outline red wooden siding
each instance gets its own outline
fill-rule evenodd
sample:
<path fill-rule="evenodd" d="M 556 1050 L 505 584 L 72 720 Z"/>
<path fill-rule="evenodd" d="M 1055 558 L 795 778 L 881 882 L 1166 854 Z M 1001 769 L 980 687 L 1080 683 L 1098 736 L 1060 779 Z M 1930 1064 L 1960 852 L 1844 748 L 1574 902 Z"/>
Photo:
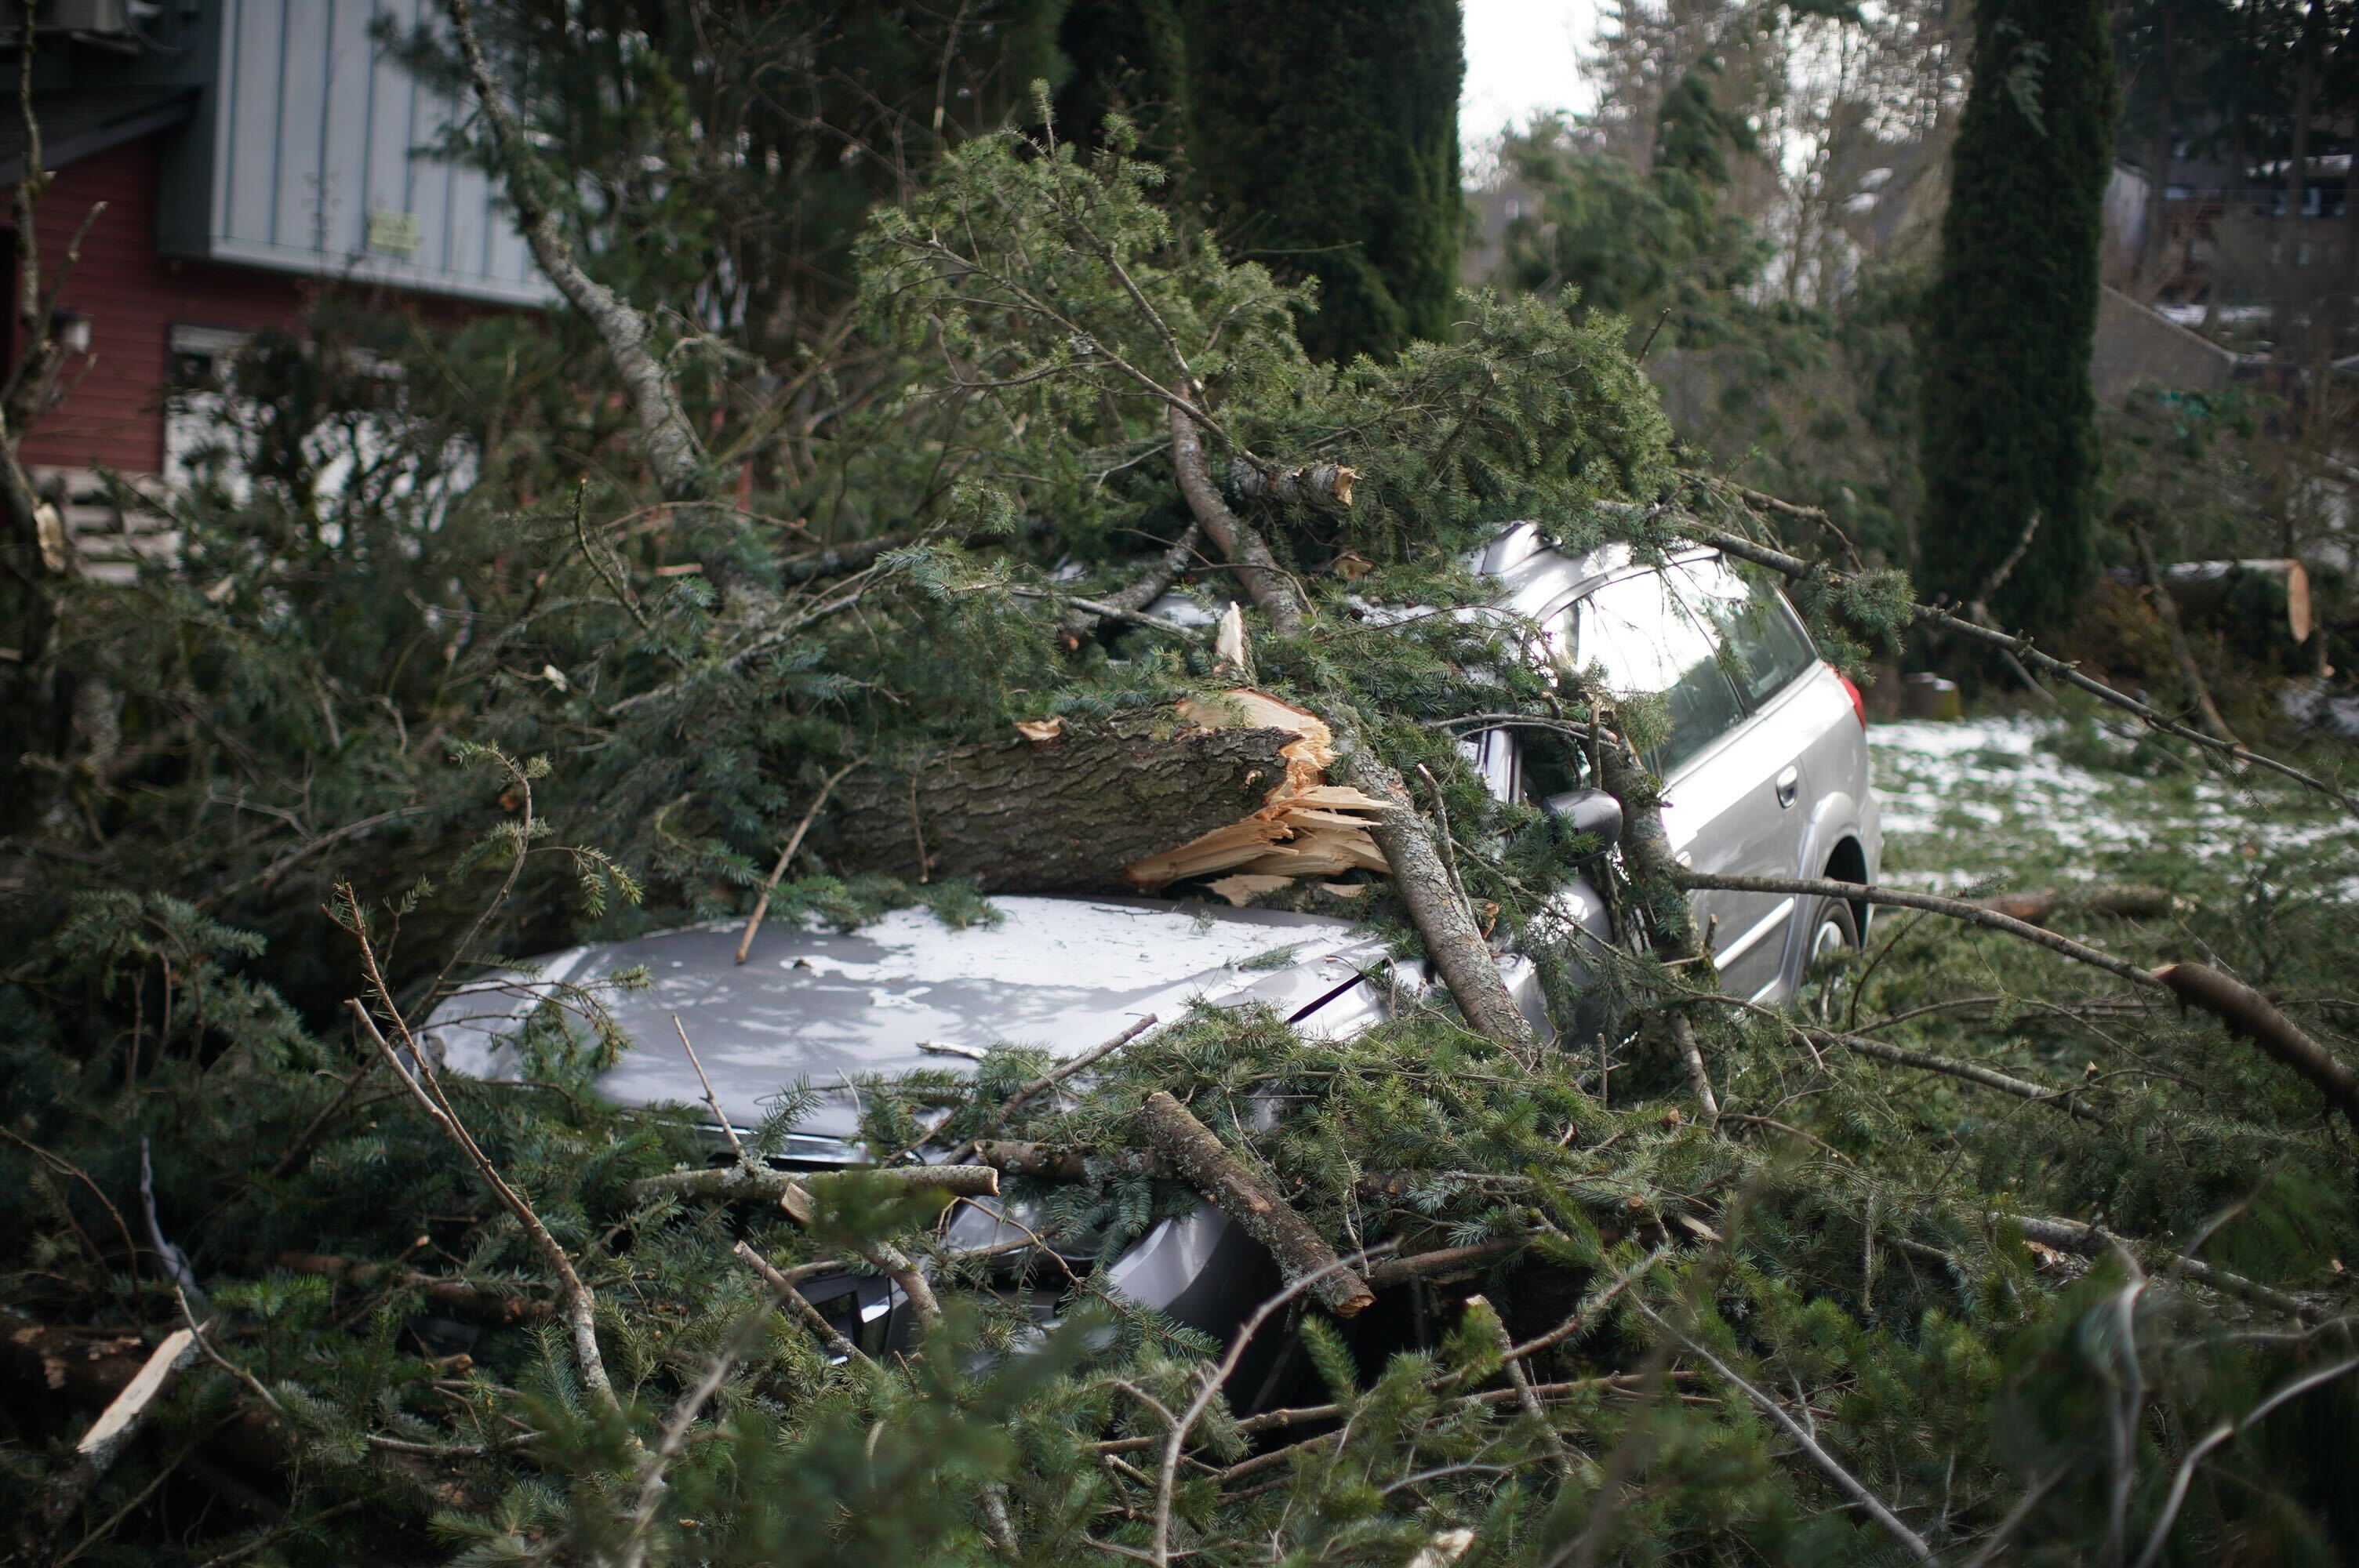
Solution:
<path fill-rule="evenodd" d="M 77 310 L 91 321 L 91 353 L 68 359 L 59 379 L 66 397 L 38 421 L 19 451 L 27 465 L 72 468 L 106 466 L 130 473 L 154 473 L 163 468 L 163 405 L 168 376 L 170 327 L 179 323 L 249 331 L 298 319 L 310 282 L 295 276 L 162 257 L 156 247 L 156 212 L 160 137 L 148 137 L 72 164 L 55 175 L 36 216 L 46 287 L 76 228 L 96 200 L 107 202 L 84 241 L 81 257 L 58 297 L 60 308 Z"/>
<path fill-rule="evenodd" d="M 95 200 L 107 202 L 83 243 L 82 256 L 59 297 L 60 308 L 78 311 L 91 321 L 91 353 L 68 359 L 58 381 L 67 395 L 36 425 L 19 450 L 27 466 L 52 468 L 109 467 L 132 475 L 161 472 L 164 455 L 164 402 L 168 382 L 170 331 L 178 324 L 247 332 L 298 323 L 311 297 L 333 279 L 162 256 L 156 243 L 161 135 L 93 156 L 58 171 L 37 213 L 45 288 L 78 225 Z M 415 309 L 432 319 L 455 322 L 484 308 L 452 300 L 421 298 L 380 289 L 389 307 Z M 14 318 L 13 281 L 5 316 Z"/>

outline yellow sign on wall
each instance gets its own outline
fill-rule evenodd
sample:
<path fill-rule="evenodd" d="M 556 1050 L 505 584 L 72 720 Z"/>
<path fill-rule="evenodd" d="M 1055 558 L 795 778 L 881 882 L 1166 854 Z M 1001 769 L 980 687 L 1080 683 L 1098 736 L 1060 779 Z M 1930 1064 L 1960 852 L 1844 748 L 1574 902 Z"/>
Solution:
<path fill-rule="evenodd" d="M 371 210 L 367 214 L 366 243 L 368 250 L 407 257 L 414 254 L 421 243 L 420 222 L 414 213 L 389 210 Z"/>

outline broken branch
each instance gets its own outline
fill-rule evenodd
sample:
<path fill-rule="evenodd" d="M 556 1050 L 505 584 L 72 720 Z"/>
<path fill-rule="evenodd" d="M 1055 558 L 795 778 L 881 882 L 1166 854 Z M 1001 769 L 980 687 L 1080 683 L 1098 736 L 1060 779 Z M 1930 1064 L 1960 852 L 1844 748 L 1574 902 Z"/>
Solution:
<path fill-rule="evenodd" d="M 2284 1015 L 2261 993 L 2219 970 L 2200 963 L 2177 963 L 2154 971 L 2154 979 L 2172 992 L 2183 1007 L 2195 1006 L 2219 1019 L 2233 1035 L 2246 1037 L 2270 1056 L 2302 1076 L 2321 1092 L 2355 1127 L 2359 1127 L 2359 1075 L 2331 1054 Z"/>
<path fill-rule="evenodd" d="M 1339 1317 L 1352 1317 L 1375 1302 L 1373 1290 L 1356 1274 L 1341 1263 L 1332 1249 L 1280 1195 L 1273 1184 L 1230 1149 L 1169 1093 L 1158 1090 L 1147 1097 L 1138 1115 L 1148 1140 L 1194 1187 L 1271 1252 L 1289 1283 L 1309 1282 L 1313 1293 Z"/>

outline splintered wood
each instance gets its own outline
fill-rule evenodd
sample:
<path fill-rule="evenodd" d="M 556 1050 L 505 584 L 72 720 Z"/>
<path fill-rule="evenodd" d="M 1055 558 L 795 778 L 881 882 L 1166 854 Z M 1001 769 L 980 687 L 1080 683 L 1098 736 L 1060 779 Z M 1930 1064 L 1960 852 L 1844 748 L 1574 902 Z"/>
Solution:
<path fill-rule="evenodd" d="M 1240 687 L 1208 700 L 1186 699 L 1178 706 L 1180 718 L 1203 730 L 1246 727 L 1289 731 L 1297 737 L 1279 751 L 1285 766 L 1257 810 L 1177 848 L 1139 860 L 1126 868 L 1127 880 L 1142 889 L 1158 890 L 1173 882 L 1226 872 L 1209 884 L 1210 891 L 1238 906 L 1299 879 L 1332 877 L 1349 871 L 1389 871 L 1386 858 L 1368 831 L 1374 815 L 1389 809 L 1388 803 L 1352 787 L 1327 783 L 1324 770 L 1334 755 L 1332 730 L 1315 715 L 1257 690 Z"/>

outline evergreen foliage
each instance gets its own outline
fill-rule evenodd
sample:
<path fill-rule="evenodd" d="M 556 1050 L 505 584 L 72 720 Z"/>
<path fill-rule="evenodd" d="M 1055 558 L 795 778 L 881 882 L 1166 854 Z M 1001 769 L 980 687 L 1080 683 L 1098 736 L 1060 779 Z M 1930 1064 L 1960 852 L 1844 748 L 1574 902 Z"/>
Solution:
<path fill-rule="evenodd" d="M 2062 627 L 2076 613 L 2095 571 L 2092 537 L 2100 477 L 2088 360 L 2098 308 L 2102 199 L 2110 172 L 2118 101 L 2104 7 L 2089 0 L 2017 4 L 2000 0 L 1977 7 L 1973 84 L 1955 150 L 1939 275 L 1927 298 L 1923 394 L 1926 523 L 1919 539 L 1925 588 L 1963 601 L 1979 596 L 2036 514 L 2039 522 L 2028 551 L 1990 603 L 2000 620 L 2042 631 Z"/>
<path fill-rule="evenodd" d="M 1451 334 L 1462 240 L 1457 114 L 1463 68 L 1458 6 L 1447 0 L 1297 5 L 1266 0 L 1084 0 L 1068 15 L 1062 38 L 1076 73 L 1060 103 L 1063 123 L 1088 135 L 1108 108 L 1135 114 L 1148 151 L 1180 155 L 1182 194 L 1212 214 L 1229 250 L 1289 281 L 1318 280 L 1298 306 L 1298 337 L 1315 359 L 1345 362 L 1362 353 L 1387 359 L 1414 341 L 1442 341 Z"/>
<path fill-rule="evenodd" d="M 490 320 L 440 334 L 331 318 L 257 355 L 221 431 L 247 477 L 201 485 L 178 514 L 185 557 L 126 588 L 77 581 L 46 680 L 117 698 L 114 750 L 60 749 L 9 779 L 12 871 L 0 909 L 0 1287 L 14 1346 L 152 1341 L 192 1313 L 211 1346 L 59 1538 L 83 1561 L 840 1563 L 1060 1563 L 1143 1555 L 1201 1563 L 1402 1563 L 1462 1528 L 1466 1563 L 1893 1561 L 1902 1542 L 1858 1505 L 1864 1487 L 1936 1552 L 2126 1561 L 2148 1534 L 2188 1560 L 2351 1556 L 2348 1259 L 2359 1242 L 2345 1130 L 2258 1052 L 2003 937 L 1879 922 L 1875 957 L 1811 981 L 1805 1007 L 1852 1030 L 2051 1086 L 2038 1103 L 1840 1049 L 1642 952 L 1574 942 L 1552 895 L 1598 849 L 1484 789 L 1440 719 L 1507 711 L 1577 777 L 1594 694 L 1497 616 L 1422 613 L 1474 600 L 1462 553 L 1513 519 L 1647 558 L 1698 522 L 1748 525 L 1727 489 L 1673 469 L 1667 425 L 1613 318 L 1548 297 L 1467 298 L 1458 336 L 1339 365 L 1302 348 L 1293 291 L 1161 206 L 1163 176 L 1114 122 L 1095 154 L 1002 133 L 968 141 L 857 242 L 858 312 L 841 353 L 803 368 L 827 417 L 796 424 L 744 510 L 648 504 L 597 364 L 568 324 Z M 929 1200 L 857 1175 L 816 1184 L 810 1224 L 634 1185 L 712 1155 L 701 1108 L 615 1110 L 595 1089 L 622 1041 L 596 986 L 560 984 L 526 1025 L 526 1083 L 439 1082 L 448 1111 L 372 1042 L 519 953 L 746 909 L 775 848 L 831 773 L 856 758 L 905 778 L 940 741 L 1223 687 L 1209 646 L 1118 622 L 1065 639 L 1070 598 L 1124 582 L 1183 526 L 1165 456 L 1169 388 L 1194 381 L 1231 461 L 1348 460 L 1362 481 L 1347 512 L 1237 498 L 1315 605 L 1299 634 L 1254 636 L 1263 685 L 1339 714 L 1447 805 L 1456 873 L 1569 1013 L 1577 961 L 1593 971 L 1605 1046 L 1512 1054 L 1407 983 L 1392 1022 L 1331 1041 L 1260 1011 L 1194 1012 L 1054 1096 L 1004 1108 L 1044 1062 L 1012 1044 L 967 1070 L 851 1085 L 880 1162 L 925 1139 L 1034 1138 L 1087 1152 L 1083 1181 L 1021 1186 L 1046 1244 L 959 1257 Z M 1332 1411 L 1250 1424 L 1213 1397 L 1161 1486 L 1158 1464 L 1223 1347 L 1122 1301 L 1096 1266 L 1191 1193 L 1140 1173 L 1136 1106 L 1155 1088 L 1180 1097 L 1338 1248 L 1511 1245 L 1395 1297 L 1423 1341 L 1287 1311 L 1262 1326 Z M 2221 876 L 2182 867 L 2183 916 L 2080 930 L 2143 963 L 2200 952 L 2270 986 L 2306 1029 L 2347 1053 L 2350 906 L 2306 887 L 2350 870 L 2323 832 Z M 930 1268 L 946 1319 L 906 1356 L 834 1360 L 733 1250 L 739 1241 L 778 1267 Z M 846 925 L 920 899 L 950 923 L 990 918 L 975 891 L 830 874 L 825 825 L 769 917 Z M 58 1400 L 8 1411 L 0 1513 L 21 1519 L 71 1466 L 82 1411 Z M 1797 594 L 1838 654 L 1901 622 L 1908 587 L 1890 574 Z M 598 1399 L 546 1251 L 439 1117 L 460 1121 L 595 1298 L 591 1336 L 617 1398 Z M 1685 1011 L 1731 1114 L 1697 1124 L 1669 1023 Z M 2103 1222 L 2120 1249 L 2027 1241 L 2024 1217 Z M 737 391 L 699 407 L 734 439 L 783 415 Z M 1353 908 L 1415 957 L 1399 897 L 1378 882 Z M 2213 800 L 2224 830 L 2287 806 L 2259 784 Z M 762 1154 L 832 1086 L 781 1085 Z M 181 1304 L 159 1242 L 179 1248 L 210 1303 Z M 821 547 L 881 533 L 895 547 L 832 565 Z M 755 588 L 702 569 L 717 535 Z M 320 1253 L 383 1271 L 313 1273 Z"/>

